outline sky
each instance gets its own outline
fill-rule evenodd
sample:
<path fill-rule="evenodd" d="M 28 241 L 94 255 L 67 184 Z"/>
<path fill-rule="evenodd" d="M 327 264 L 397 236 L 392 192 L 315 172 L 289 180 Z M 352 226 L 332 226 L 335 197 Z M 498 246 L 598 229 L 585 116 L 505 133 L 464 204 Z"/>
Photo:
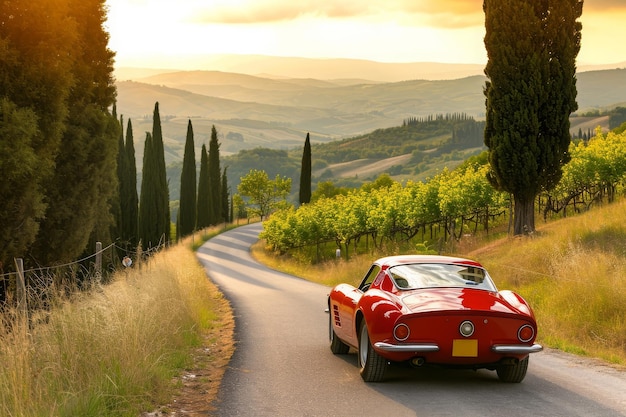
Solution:
<path fill-rule="evenodd" d="M 135 66 L 161 68 L 180 68 L 181 57 L 219 54 L 248 54 L 290 57 L 363 59 L 380 62 L 429 62 L 485 64 L 487 59 L 483 41 L 484 25 L 483 0 L 176 0 L 107 0 L 108 16 L 105 28 L 110 34 L 109 48 L 116 52 L 116 66 Z M 578 56 L 578 66 L 623 63 L 626 59 L 626 0 L 585 0 L 581 21 L 583 26 L 581 51 Z"/>

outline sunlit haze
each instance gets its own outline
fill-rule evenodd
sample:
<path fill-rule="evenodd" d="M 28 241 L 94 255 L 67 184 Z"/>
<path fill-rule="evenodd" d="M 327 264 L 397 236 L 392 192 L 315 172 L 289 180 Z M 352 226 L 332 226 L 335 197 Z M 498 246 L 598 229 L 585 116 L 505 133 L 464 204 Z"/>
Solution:
<path fill-rule="evenodd" d="M 125 66 L 194 69 L 194 59 L 213 54 L 251 54 L 290 57 L 366 59 L 381 62 L 400 62 L 485 63 L 483 0 L 303 0 L 113 0 L 107 0 L 108 18 L 106 28 L 110 34 L 110 48 L 117 53 L 116 66 Z M 585 0 L 582 19 L 583 27 L 582 47 L 578 57 L 578 65 L 622 63 L 626 61 L 626 32 L 626 0 Z"/>

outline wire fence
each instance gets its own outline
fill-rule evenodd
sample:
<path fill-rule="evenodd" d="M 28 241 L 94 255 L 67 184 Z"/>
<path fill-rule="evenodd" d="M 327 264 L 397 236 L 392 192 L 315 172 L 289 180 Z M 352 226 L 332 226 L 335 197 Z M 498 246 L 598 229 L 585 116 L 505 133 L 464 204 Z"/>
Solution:
<path fill-rule="evenodd" d="M 76 292 L 92 288 L 96 285 L 105 284 L 109 281 L 113 273 L 121 268 L 128 268 L 146 259 L 162 248 L 161 246 L 152 248 L 144 251 L 140 247 L 135 250 L 130 250 L 113 243 L 103 248 L 101 242 L 97 242 L 94 253 L 72 262 L 50 266 L 32 267 L 24 270 L 22 258 L 15 258 L 15 271 L 0 274 L 0 308 L 6 310 L 11 307 L 16 307 L 18 311 L 48 310 L 51 302 L 61 297 L 67 297 Z"/>

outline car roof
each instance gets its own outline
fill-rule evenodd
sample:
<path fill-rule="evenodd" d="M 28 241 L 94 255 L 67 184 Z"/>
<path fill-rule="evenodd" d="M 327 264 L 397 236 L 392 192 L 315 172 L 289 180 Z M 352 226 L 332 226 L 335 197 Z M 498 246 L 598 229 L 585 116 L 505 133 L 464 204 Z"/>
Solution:
<path fill-rule="evenodd" d="M 460 257 L 436 255 L 410 255 L 397 255 L 380 258 L 374 262 L 376 264 L 389 267 L 406 264 L 423 263 L 431 263 L 462 264 L 475 266 L 483 268 L 479 262 Z"/>

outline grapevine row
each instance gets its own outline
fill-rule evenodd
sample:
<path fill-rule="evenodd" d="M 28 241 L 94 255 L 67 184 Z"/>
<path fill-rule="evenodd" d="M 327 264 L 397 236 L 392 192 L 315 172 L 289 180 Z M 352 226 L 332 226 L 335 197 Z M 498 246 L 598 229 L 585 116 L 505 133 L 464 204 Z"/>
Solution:
<path fill-rule="evenodd" d="M 283 252 L 299 247 L 316 245 L 322 242 L 335 241 L 339 247 L 345 247 L 365 236 L 371 237 L 377 247 L 386 239 L 411 238 L 430 224 L 444 224 L 448 235 L 453 236 L 455 227 L 459 235 L 463 233 L 469 214 L 475 223 L 487 228 L 489 219 L 507 210 L 510 203 L 509 194 L 495 190 L 486 179 L 488 165 L 467 165 L 452 171 L 446 169 L 426 182 L 408 182 L 404 185 L 397 182 L 388 187 L 367 190 L 357 189 L 346 195 L 340 195 L 333 198 L 324 198 L 297 208 L 291 207 L 274 212 L 264 223 L 264 230 L 261 236 L 272 250 Z M 572 143 L 570 150 L 572 160 L 563 168 L 563 177 L 556 189 L 542 195 L 544 215 L 550 211 L 558 212 L 573 204 L 588 206 L 600 197 L 612 199 L 626 177 L 626 134 L 609 133 L 605 135 L 598 131 L 589 142 Z"/>

